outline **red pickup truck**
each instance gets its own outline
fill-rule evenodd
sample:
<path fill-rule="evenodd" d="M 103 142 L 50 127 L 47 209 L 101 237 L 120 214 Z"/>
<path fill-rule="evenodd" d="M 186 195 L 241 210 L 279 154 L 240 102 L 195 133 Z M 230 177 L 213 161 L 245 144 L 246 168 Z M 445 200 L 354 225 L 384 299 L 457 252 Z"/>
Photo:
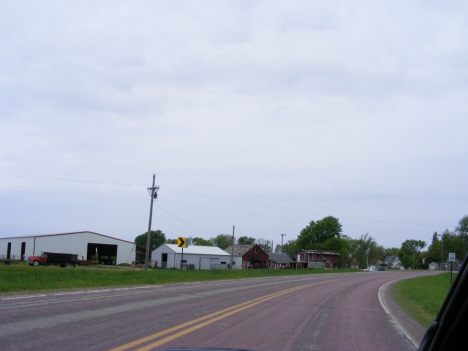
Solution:
<path fill-rule="evenodd" d="M 76 264 L 81 265 L 92 265 L 93 261 L 81 260 L 78 259 L 78 255 L 74 254 L 44 252 L 39 256 L 30 256 L 28 259 L 28 264 L 32 266 L 47 265 L 53 264 L 54 265 L 59 265 L 66 268 L 75 267 Z"/>

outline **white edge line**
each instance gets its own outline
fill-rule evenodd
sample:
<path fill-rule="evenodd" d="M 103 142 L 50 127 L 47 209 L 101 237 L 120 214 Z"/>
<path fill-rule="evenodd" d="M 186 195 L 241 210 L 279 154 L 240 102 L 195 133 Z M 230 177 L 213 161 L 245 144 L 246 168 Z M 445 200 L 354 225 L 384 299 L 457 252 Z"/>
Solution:
<path fill-rule="evenodd" d="M 412 343 L 417 347 L 419 348 L 419 344 L 408 331 L 404 327 L 393 314 L 387 306 L 385 298 L 382 294 L 388 285 L 392 283 L 406 278 L 401 278 L 403 279 L 397 279 L 386 283 L 379 288 L 378 295 L 379 301 L 384 310 L 392 319 L 396 325 L 395 327 L 398 326 Z"/>

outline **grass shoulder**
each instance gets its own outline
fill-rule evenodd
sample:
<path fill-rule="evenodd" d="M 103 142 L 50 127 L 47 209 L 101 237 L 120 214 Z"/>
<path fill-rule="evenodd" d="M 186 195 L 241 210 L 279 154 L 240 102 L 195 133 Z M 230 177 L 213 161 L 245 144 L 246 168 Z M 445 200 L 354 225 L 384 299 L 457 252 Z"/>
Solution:
<path fill-rule="evenodd" d="M 446 273 L 442 273 L 437 275 L 425 276 L 404 280 L 397 283 L 392 291 L 392 297 L 409 315 L 421 325 L 426 328 L 434 321 L 447 295 L 450 288 L 450 274 Z"/>
<path fill-rule="evenodd" d="M 213 281 L 217 280 L 238 279 L 295 275 L 355 272 L 359 271 L 346 269 L 336 270 L 313 269 L 309 270 L 273 270 L 267 269 L 245 270 L 189 270 L 185 271 L 173 269 L 152 269 L 147 271 L 135 270 L 131 268 L 122 269 L 112 266 L 107 268 L 103 267 L 78 267 L 69 269 L 52 266 L 31 267 L 26 265 L 12 265 L 8 266 L 0 266 L 0 293 L 16 293 L 49 290 L 70 290 L 84 288 L 123 287 L 143 285 L 166 284 L 186 282 Z"/>

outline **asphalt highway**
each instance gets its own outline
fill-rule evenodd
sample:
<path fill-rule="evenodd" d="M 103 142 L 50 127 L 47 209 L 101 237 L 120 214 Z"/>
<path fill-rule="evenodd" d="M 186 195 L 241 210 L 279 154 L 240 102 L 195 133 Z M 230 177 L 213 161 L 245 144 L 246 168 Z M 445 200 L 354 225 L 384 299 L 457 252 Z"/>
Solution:
<path fill-rule="evenodd" d="M 252 279 L 130 288 L 93 290 L 20 296 L 0 297 L 0 350 L 156 350 L 178 347 L 195 347 L 263 350 L 417 350 L 416 346 L 385 307 L 385 289 L 380 288 L 389 282 L 434 273 L 430 272 L 394 272 L 386 271 L 342 274 L 324 274 Z"/>

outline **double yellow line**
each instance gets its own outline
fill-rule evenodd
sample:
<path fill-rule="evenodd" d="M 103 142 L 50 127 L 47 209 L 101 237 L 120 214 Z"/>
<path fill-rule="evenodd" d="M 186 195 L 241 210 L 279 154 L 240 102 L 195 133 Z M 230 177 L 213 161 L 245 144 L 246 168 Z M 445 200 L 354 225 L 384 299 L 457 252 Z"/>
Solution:
<path fill-rule="evenodd" d="M 110 351 L 124 351 L 163 336 L 180 330 L 187 327 L 193 326 L 184 330 L 164 338 L 138 349 L 137 351 L 147 351 L 169 342 L 215 322 L 256 305 L 280 296 L 299 290 L 309 287 L 324 284 L 344 279 L 346 278 L 337 279 L 313 283 L 292 288 L 281 291 L 252 300 L 237 305 L 199 318 L 162 331 L 113 349 Z"/>

